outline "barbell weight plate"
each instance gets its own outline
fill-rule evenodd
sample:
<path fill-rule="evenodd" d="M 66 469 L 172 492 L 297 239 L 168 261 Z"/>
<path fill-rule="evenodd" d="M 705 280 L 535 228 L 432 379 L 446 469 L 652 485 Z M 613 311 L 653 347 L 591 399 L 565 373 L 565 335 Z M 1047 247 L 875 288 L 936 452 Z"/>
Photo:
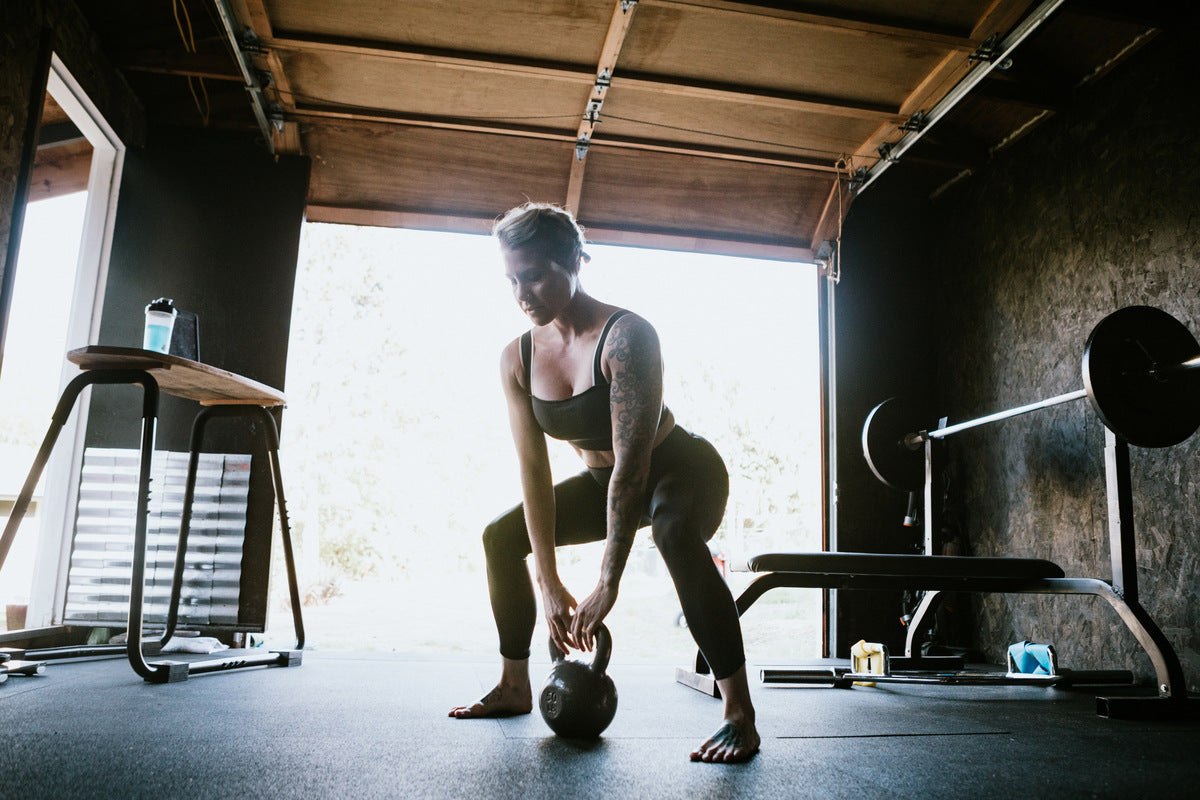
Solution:
<path fill-rule="evenodd" d="M 1179 364 L 1200 354 L 1200 346 L 1185 326 L 1167 312 L 1149 306 L 1130 306 L 1112 313 L 1096 325 L 1088 339 L 1083 356 L 1083 378 L 1088 397 L 1103 423 L 1118 436 L 1133 445 L 1141 447 L 1167 447 L 1187 440 L 1200 426 L 1200 384 L 1195 371 L 1164 377 L 1153 375 L 1154 366 Z"/>
<path fill-rule="evenodd" d="M 890 398 L 877 405 L 869 414 L 864 424 L 862 436 L 863 453 L 868 465 L 876 477 L 885 484 L 905 492 L 918 491 L 924 484 L 924 458 L 923 447 L 912 449 L 905 444 L 905 437 L 922 429 L 920 409 L 914 404 L 901 398 Z"/>

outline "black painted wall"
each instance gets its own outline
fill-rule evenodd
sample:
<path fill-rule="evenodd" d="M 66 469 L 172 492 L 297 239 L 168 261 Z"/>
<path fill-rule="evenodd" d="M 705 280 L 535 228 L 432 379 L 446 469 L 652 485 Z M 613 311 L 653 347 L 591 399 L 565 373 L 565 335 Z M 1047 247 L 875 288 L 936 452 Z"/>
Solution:
<path fill-rule="evenodd" d="M 176 130 L 152 130 L 148 146 L 127 152 L 118 207 L 98 344 L 141 347 L 145 304 L 160 296 L 173 297 L 177 306 L 199 315 L 199 360 L 286 391 L 285 372 L 295 272 L 309 170 L 306 157 L 272 157 L 252 136 Z M 252 469 L 242 592 L 242 624 L 254 629 L 263 623 L 273 500 L 267 460 L 255 457 Z M 140 439 L 138 387 L 94 387 L 86 437 L 87 446 L 137 448 Z M 187 452 L 191 422 L 200 407 L 192 401 L 162 396 L 156 449 Z M 251 429 L 236 421 L 215 420 L 208 426 L 205 449 L 212 452 L 255 453 Z"/>
<path fill-rule="evenodd" d="M 894 522 L 902 497 L 864 477 L 857 436 L 867 409 L 884 396 L 924 391 L 938 414 L 961 420 L 1081 388 L 1081 354 L 1090 329 L 1108 312 L 1133 303 L 1158 306 L 1178 317 L 1200 338 L 1200 153 L 1197 147 L 1196 67 L 1188 49 L 1199 28 L 1193 10 L 1190 22 L 1159 35 L 1119 69 L 1077 92 L 1074 102 L 972 176 L 930 203 L 902 202 L 902 173 L 893 176 L 892 196 L 870 187 L 852 208 L 845 243 L 843 291 L 839 294 L 840 536 L 843 550 L 876 537 L 894 540 Z M 1049 557 L 1072 575 L 1111 578 L 1103 474 L 1103 427 L 1085 400 L 990 426 L 947 440 L 948 520 L 964 535 L 969 553 Z M 1133 451 L 1141 599 L 1178 651 L 1192 692 L 1200 682 L 1200 492 L 1200 434 L 1175 448 Z M 1149 661 L 1103 601 L 1076 597 L 994 595 L 981 598 L 966 634 L 989 659 L 999 663 L 1009 642 L 1026 639 L 1055 643 L 1064 667 L 1129 669 L 1145 680 L 1153 676 Z M 869 601 L 855 601 L 845 592 L 843 620 L 876 620 L 882 613 Z M 903 632 L 894 622 L 880 633 L 879 639 L 902 644 Z M 862 626 L 841 632 L 843 647 L 875 628 Z M 917 285 L 931 292 L 928 300 L 905 304 Z M 909 215 L 908 229 L 889 213 Z"/>
<path fill-rule="evenodd" d="M 836 549 L 843 552 L 910 553 L 924 541 L 921 530 L 903 527 L 908 497 L 881 484 L 870 471 L 861 451 L 861 430 L 873 406 L 893 395 L 925 404 L 933 401 L 934 360 L 937 353 L 932 349 L 933 306 L 929 296 L 933 284 L 927 252 L 920 239 L 926 212 L 925 204 L 914 201 L 904 181 L 879 181 L 857 200 L 846 221 L 842 244 L 841 277 L 836 290 L 838 523 Z M 903 652 L 902 595 L 898 592 L 854 592 L 842 592 L 838 603 L 836 655 L 848 658 L 850 646 L 860 639 L 885 642 L 893 652 Z"/>

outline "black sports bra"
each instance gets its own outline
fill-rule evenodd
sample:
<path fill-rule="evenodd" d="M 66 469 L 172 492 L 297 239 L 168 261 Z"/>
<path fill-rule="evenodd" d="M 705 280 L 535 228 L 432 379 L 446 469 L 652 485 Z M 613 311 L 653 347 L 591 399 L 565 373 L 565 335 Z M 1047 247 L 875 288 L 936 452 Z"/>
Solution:
<path fill-rule="evenodd" d="M 554 438 L 567 441 L 580 449 L 607 451 L 613 448 L 611 423 L 610 384 L 604 377 L 602 369 L 602 352 L 608 333 L 616 321 L 629 312 L 625 310 L 618 310 L 607 321 L 598 340 L 593 361 L 593 385 L 584 392 L 562 400 L 552 401 L 540 399 L 532 394 L 531 373 L 532 347 L 531 331 L 524 333 L 519 341 L 526 383 L 529 390 L 534 417 L 544 432 Z"/>

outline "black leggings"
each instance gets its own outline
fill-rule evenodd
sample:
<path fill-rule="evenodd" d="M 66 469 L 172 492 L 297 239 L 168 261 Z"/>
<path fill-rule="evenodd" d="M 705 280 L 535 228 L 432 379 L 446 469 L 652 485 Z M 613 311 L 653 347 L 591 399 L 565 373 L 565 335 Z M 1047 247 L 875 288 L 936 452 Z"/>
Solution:
<path fill-rule="evenodd" d="M 652 454 L 641 527 L 651 524 L 653 539 L 668 568 L 691 633 L 716 679 L 727 678 L 743 666 L 745 658 L 738 614 L 729 589 L 715 565 L 707 544 L 718 528 L 726 506 L 729 484 L 726 466 L 710 442 L 676 427 Z M 499 634 L 501 655 L 511 659 L 528 659 L 536 615 L 535 597 L 526 559 L 532 552 L 522 506 L 518 505 L 489 524 L 483 538 L 491 603 Z M 590 469 L 555 485 L 555 546 L 593 542 L 607 538 L 607 488 L 612 469 Z"/>

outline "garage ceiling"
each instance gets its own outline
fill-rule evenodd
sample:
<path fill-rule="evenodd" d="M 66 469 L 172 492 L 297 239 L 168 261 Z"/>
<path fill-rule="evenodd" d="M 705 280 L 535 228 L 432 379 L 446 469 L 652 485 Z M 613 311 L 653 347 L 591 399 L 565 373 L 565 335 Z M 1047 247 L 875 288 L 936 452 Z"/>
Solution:
<path fill-rule="evenodd" d="M 526 199 L 564 203 L 575 210 L 593 240 L 808 260 L 836 231 L 852 200 L 896 160 L 919 170 L 918 190 L 929 194 L 963 178 L 1048 116 L 1069 104 L 1076 88 L 1101 76 L 1148 41 L 1165 23 L 1153 7 L 1105 0 L 1068 0 L 1057 7 L 1032 0 L 830 0 L 802 3 L 737 2 L 732 0 L 405 0 L 79 0 L 106 51 L 144 103 L 152 124 L 258 129 L 273 152 L 309 155 L 313 165 L 307 213 L 310 220 L 483 232 L 500 212 Z M 1003 48 L 1027 27 L 1033 31 L 1008 54 Z M 950 100 L 985 73 L 948 111 Z"/>

